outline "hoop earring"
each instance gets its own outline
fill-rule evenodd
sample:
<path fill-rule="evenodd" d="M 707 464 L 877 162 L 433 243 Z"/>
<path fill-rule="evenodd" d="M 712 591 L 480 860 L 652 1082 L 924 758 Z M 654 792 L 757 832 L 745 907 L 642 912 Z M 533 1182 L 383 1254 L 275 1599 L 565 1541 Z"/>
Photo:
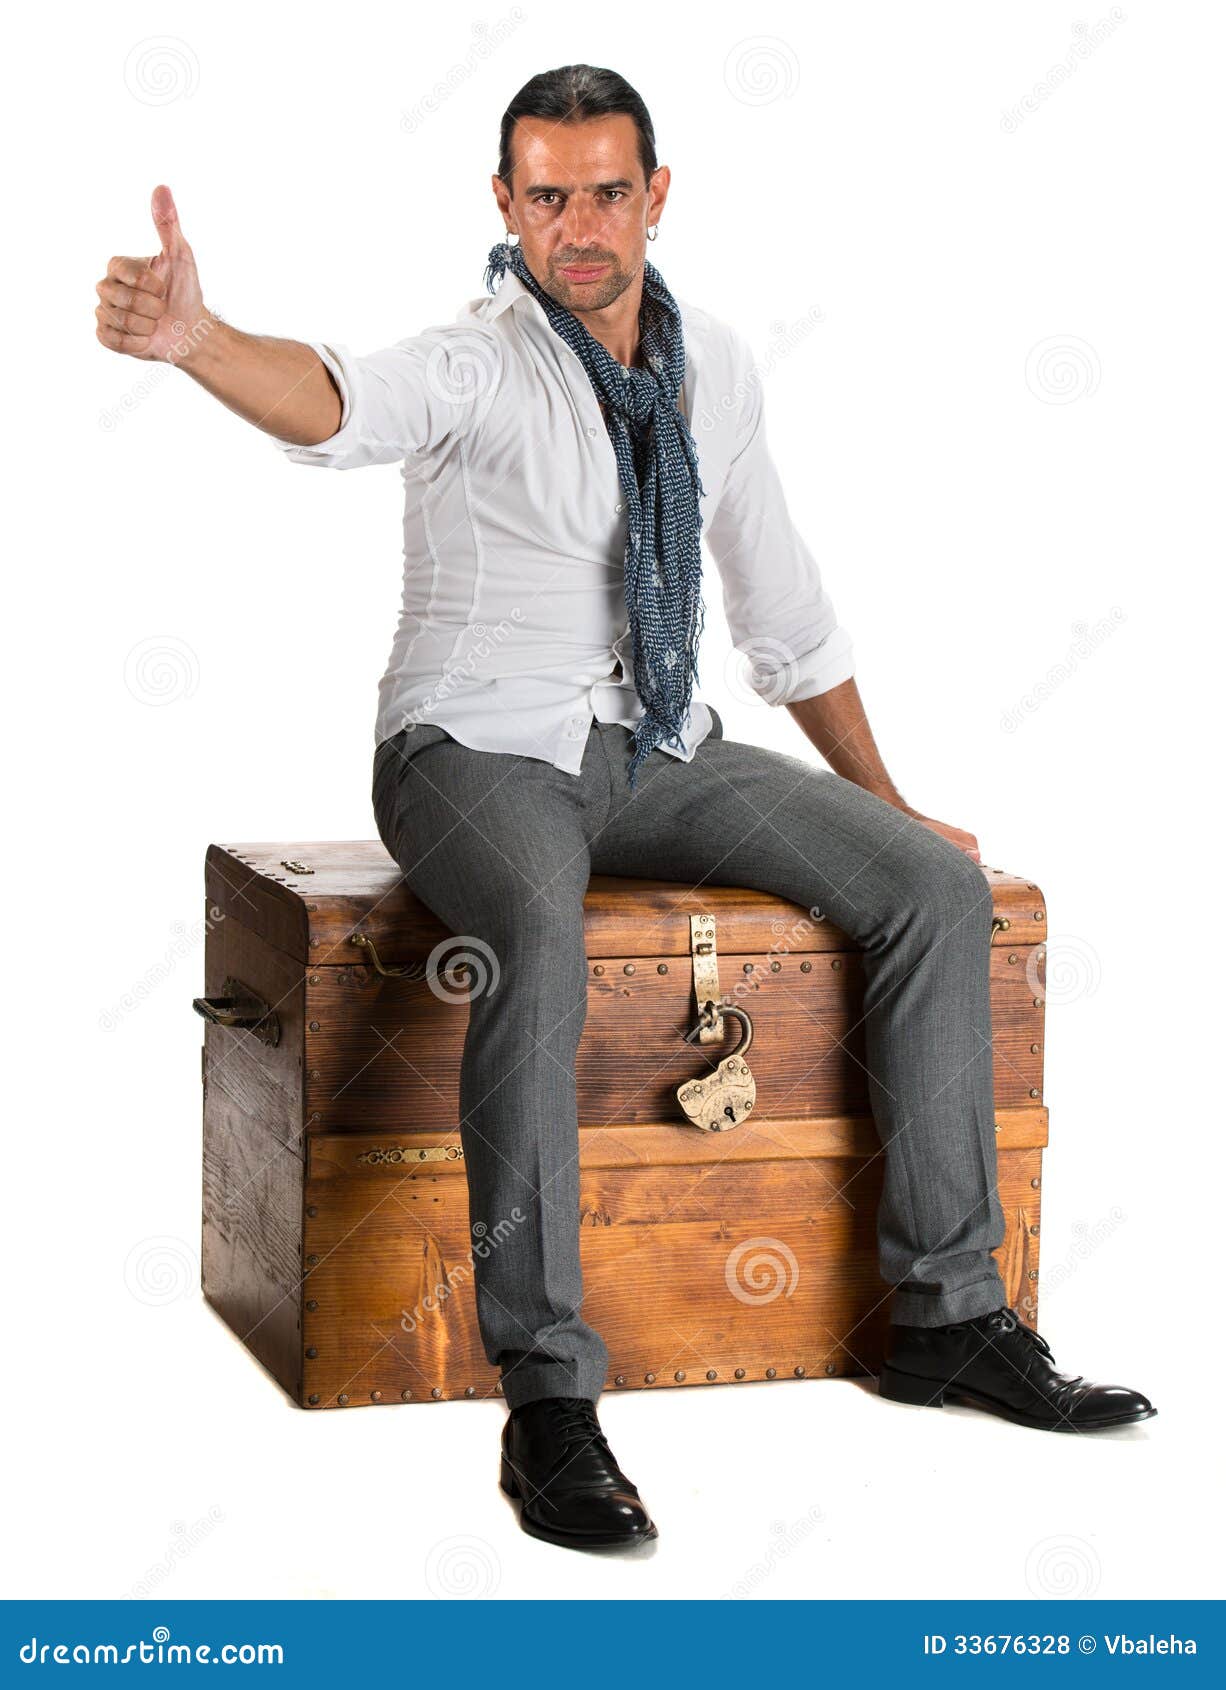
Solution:
<path fill-rule="evenodd" d="M 653 241 L 658 238 L 659 227 L 658 225 L 647 232 L 647 239 Z"/>
<path fill-rule="evenodd" d="M 503 242 L 509 247 L 514 247 L 521 244 L 518 235 L 513 235 L 511 230 L 504 231 Z"/>

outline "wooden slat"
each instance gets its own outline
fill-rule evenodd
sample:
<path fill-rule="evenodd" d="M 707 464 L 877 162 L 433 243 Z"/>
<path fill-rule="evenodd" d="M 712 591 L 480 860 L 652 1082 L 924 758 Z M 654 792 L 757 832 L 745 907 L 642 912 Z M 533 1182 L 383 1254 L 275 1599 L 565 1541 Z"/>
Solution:
<path fill-rule="evenodd" d="M 761 1380 L 772 1367 L 779 1379 L 861 1373 L 876 1369 L 890 1295 L 877 1275 L 875 1223 L 882 1161 L 835 1156 L 810 1164 L 784 1159 L 691 1166 L 584 1162 L 582 1178 L 584 1313 L 610 1346 L 609 1388 L 733 1382 L 739 1366 L 747 1380 Z M 492 1395 L 498 1379 L 483 1355 L 476 1321 L 465 1184 L 446 1163 L 399 1172 L 383 1167 L 367 1180 L 343 1173 L 354 1141 L 316 1138 L 311 1145 L 307 1249 L 320 1260 L 307 1271 L 307 1291 L 318 1307 L 304 1317 L 304 1339 L 318 1354 L 305 1363 L 304 1390 L 309 1407 Z M 1010 1301 L 1036 1319 L 1040 1149 L 1001 1150 L 1000 1194 L 1008 1225 L 998 1256 Z"/>
<path fill-rule="evenodd" d="M 869 1117 L 833 1117 L 816 1119 L 751 1120 L 725 1133 L 710 1134 L 671 1120 L 634 1126 L 580 1127 L 580 1161 L 582 1168 L 655 1167 L 832 1158 L 869 1160 L 879 1155 L 880 1144 L 874 1122 Z M 421 1149 L 461 1149 L 459 1131 L 437 1133 L 421 1130 L 404 1132 L 375 1131 L 309 1136 L 307 1178 L 313 1181 L 397 1182 L 408 1172 L 424 1173 L 433 1178 L 464 1177 L 463 1158 L 417 1164 L 415 1157 Z M 1048 1111 L 1042 1107 L 997 1110 L 998 1150 L 1043 1149 L 1048 1144 Z M 358 1161 L 373 1150 L 398 1150 L 402 1161 Z"/>
<path fill-rule="evenodd" d="M 339 966 L 353 960 L 352 934 L 359 930 L 371 937 L 389 964 L 423 959 L 448 931 L 406 887 L 399 870 L 378 840 L 341 842 L 212 844 L 206 857 L 206 893 L 216 905 L 259 931 L 270 943 L 312 966 Z M 711 911 L 716 917 L 720 951 L 749 952 L 760 948 L 764 931 L 796 935 L 787 945 L 792 952 L 848 950 L 849 940 L 832 921 L 813 921 L 801 907 L 754 889 L 714 886 L 695 891 L 681 883 L 594 875 L 584 900 L 588 956 L 688 956 L 690 912 Z M 1010 919 L 1010 929 L 996 934 L 995 944 L 1034 944 L 1046 938 L 1046 910 L 1038 886 L 1020 877 L 986 865 L 996 914 Z M 284 867 L 285 860 L 303 862 L 315 872 L 298 875 Z M 630 887 L 635 895 L 628 901 L 621 895 Z"/>
<path fill-rule="evenodd" d="M 427 986 L 385 979 L 358 965 L 310 972 L 307 990 L 307 1111 L 309 1131 L 359 1130 L 373 1119 L 394 1130 L 451 1128 L 458 1118 L 459 1073 L 468 1019 L 466 1000 L 443 1000 Z M 721 983 L 750 1013 L 755 1030 L 749 1060 L 758 1084 L 757 1115 L 791 1117 L 869 1113 L 862 1018 L 862 958 L 852 952 L 809 957 L 721 954 Z M 695 1016 L 689 960 L 616 957 L 589 964 L 588 1010 L 575 1067 L 580 1121 L 586 1125 L 647 1122 L 679 1115 L 674 1088 L 709 1069 L 734 1048 L 740 1025 L 730 1016 L 723 1047 L 698 1047 L 684 1043 Z M 1043 1008 L 1035 1003 L 1034 982 L 1043 978 L 1039 947 L 993 950 L 990 976 L 996 1098 L 1002 1109 L 1042 1100 Z"/>

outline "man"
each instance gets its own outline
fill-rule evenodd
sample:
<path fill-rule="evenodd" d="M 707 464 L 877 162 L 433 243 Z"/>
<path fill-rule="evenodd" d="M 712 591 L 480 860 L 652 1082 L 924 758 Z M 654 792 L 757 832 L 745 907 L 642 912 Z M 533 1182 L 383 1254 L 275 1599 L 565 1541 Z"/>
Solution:
<path fill-rule="evenodd" d="M 992 1254 L 1004 1237 L 996 1180 L 988 963 L 991 898 L 973 836 L 908 806 L 885 771 L 857 692 L 849 641 L 788 510 L 765 439 L 761 386 L 739 333 L 671 294 L 645 249 L 656 237 L 671 183 L 640 96 L 616 73 L 579 64 L 534 76 L 505 110 L 494 193 L 506 234 L 490 252 L 486 293 L 448 322 L 361 359 L 342 346 L 243 335 L 208 313 L 168 188 L 153 193 L 162 249 L 152 260 L 113 259 L 99 288 L 98 340 L 117 353 L 178 362 L 207 390 L 269 435 L 295 461 L 340 468 L 401 461 L 406 485 L 404 604 L 379 702 L 372 798 L 380 834 L 412 889 L 452 931 L 489 949 L 499 966 L 498 992 L 473 994 L 461 1078 L 461 1131 L 474 1226 L 518 1211 L 527 1217 L 476 1268 L 482 1340 L 508 1400 L 501 1477 L 529 1533 L 578 1548 L 642 1543 L 657 1533 L 636 1488 L 618 1466 L 595 1414 L 608 1352 L 581 1314 L 575 1057 L 587 1007 L 583 899 L 591 872 L 757 887 L 827 914 L 863 949 L 869 1093 L 887 1164 L 879 1221 L 880 1271 L 895 1291 L 881 1394 L 912 1404 L 958 1399 L 1033 1428 L 1083 1432 L 1135 1422 L 1156 1412 L 1140 1393 L 1059 1373 L 1046 1344 L 1010 1311 Z M 728 621 L 760 697 L 788 708 L 830 767 L 725 740 L 717 713 L 691 696 L 701 624 L 700 533 L 718 566 Z"/>

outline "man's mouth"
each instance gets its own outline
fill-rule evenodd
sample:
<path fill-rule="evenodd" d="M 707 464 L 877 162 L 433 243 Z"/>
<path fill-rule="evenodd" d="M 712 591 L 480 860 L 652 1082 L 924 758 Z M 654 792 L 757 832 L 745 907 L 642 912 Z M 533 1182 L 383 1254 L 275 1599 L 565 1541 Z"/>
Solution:
<path fill-rule="evenodd" d="M 587 264 L 561 267 L 561 273 L 571 282 L 581 282 L 593 280 L 602 274 L 609 267 L 605 264 Z"/>

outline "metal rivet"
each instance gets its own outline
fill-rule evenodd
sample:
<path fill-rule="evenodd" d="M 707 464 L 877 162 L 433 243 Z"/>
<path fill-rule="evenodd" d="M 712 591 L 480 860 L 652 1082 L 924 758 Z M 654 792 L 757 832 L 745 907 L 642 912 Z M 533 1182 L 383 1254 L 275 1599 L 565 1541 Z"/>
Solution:
<path fill-rule="evenodd" d="M 742 972 L 748 975 L 753 974 L 755 967 L 755 965 L 751 963 L 742 964 Z"/>
<path fill-rule="evenodd" d="M 370 1396 L 372 1401 L 380 1401 L 383 1394 L 381 1390 L 372 1390 Z"/>
<path fill-rule="evenodd" d="M 746 1370 L 742 1367 L 735 1368 L 734 1376 L 738 1379 L 744 1379 Z"/>
<path fill-rule="evenodd" d="M 320 1022 L 313 1020 L 309 1024 L 309 1030 L 315 1032 L 320 1030 Z"/>
<path fill-rule="evenodd" d="M 626 1376 L 621 1374 L 616 1376 L 615 1381 L 616 1385 L 623 1386 L 626 1384 Z"/>
<path fill-rule="evenodd" d="M 1036 1043 L 1032 1043 L 1030 1047 L 1031 1054 L 1038 1054 L 1040 1050 L 1040 1046 Z"/>
<path fill-rule="evenodd" d="M 410 1388 L 404 1388 L 401 1393 L 401 1400 L 410 1400 L 412 1396 L 412 1392 Z"/>
<path fill-rule="evenodd" d="M 677 1370 L 674 1375 L 674 1379 L 679 1382 L 684 1381 L 686 1377 L 686 1374 L 684 1370 Z"/>
<path fill-rule="evenodd" d="M 634 963 L 626 963 L 623 968 L 623 973 L 627 975 L 635 974 L 636 970 Z"/>
<path fill-rule="evenodd" d="M 501 1381 L 500 1381 L 495 1384 L 494 1390 L 496 1395 L 503 1395 L 503 1387 Z"/>
<path fill-rule="evenodd" d="M 466 1387 L 464 1394 L 466 1398 L 471 1398 L 475 1396 L 475 1387 L 471 1386 Z"/>
<path fill-rule="evenodd" d="M 825 1366 L 825 1372 L 828 1376 L 833 1375 L 837 1372 L 837 1364 L 833 1362 L 828 1362 Z"/>
<path fill-rule="evenodd" d="M 603 965 L 596 965 L 593 970 L 595 975 L 600 976 L 604 974 L 605 970 Z"/>
<path fill-rule="evenodd" d="M 1033 919 L 1037 921 L 1042 921 L 1046 913 L 1042 910 L 1037 910 L 1033 912 Z"/>
<path fill-rule="evenodd" d="M 773 1366 L 766 1369 L 765 1376 L 768 1378 L 772 1378 L 776 1377 L 776 1370 Z"/>
<path fill-rule="evenodd" d="M 996 1133 L 1000 1133 L 1002 1129 L 1000 1123 L 996 1122 L 994 1125 L 994 1129 Z"/>
<path fill-rule="evenodd" d="M 836 958 L 831 962 L 832 969 L 837 970 L 841 969 L 842 965 L 841 959 Z"/>
<path fill-rule="evenodd" d="M 321 976 L 316 975 L 311 975 L 308 982 L 312 985 L 319 985 Z"/>
<path fill-rule="evenodd" d="M 318 906 L 310 904 L 305 905 L 307 913 L 317 913 Z"/>
<path fill-rule="evenodd" d="M 812 967 L 812 963 L 807 960 L 801 962 L 800 967 L 801 971 L 807 973 L 811 971 Z"/>
<path fill-rule="evenodd" d="M 437 1399 L 441 1398 L 442 1394 L 441 1388 L 435 1386 L 431 1391 L 432 1398 Z"/>
<path fill-rule="evenodd" d="M 316 1359 L 318 1355 L 318 1351 L 316 1347 L 313 1346 L 306 1349 L 305 1354 L 308 1359 Z"/>
<path fill-rule="evenodd" d="M 1037 1224 L 1031 1224 L 1028 1230 L 1031 1235 L 1038 1235 L 1040 1230 L 1039 1225 Z"/>
<path fill-rule="evenodd" d="M 707 1380 L 715 1380 L 717 1376 L 717 1372 L 714 1370 L 708 1370 L 706 1376 Z"/>
<path fill-rule="evenodd" d="M 318 1212 L 317 1206 L 312 1204 L 307 1206 L 306 1212 L 309 1217 L 313 1217 L 317 1216 Z"/>
<path fill-rule="evenodd" d="M 1029 1091 L 1030 1097 L 1037 1098 L 1041 1095 L 1039 1089 L 1031 1087 Z"/>
<path fill-rule="evenodd" d="M 313 1405 L 319 1404 L 320 1398 L 319 1393 L 312 1393 L 308 1398 L 308 1402 Z"/>
<path fill-rule="evenodd" d="M 307 1301 L 305 1306 L 307 1310 L 313 1312 L 318 1309 L 318 1304 L 317 1300 L 312 1299 Z"/>
<path fill-rule="evenodd" d="M 312 936 L 309 941 L 310 947 L 314 948 L 319 946 L 321 942 L 319 938 L 315 936 Z"/>
<path fill-rule="evenodd" d="M 307 1256 L 307 1264 L 310 1266 L 317 1265 L 320 1259 L 319 1254 L 312 1254 Z"/>
<path fill-rule="evenodd" d="M 1037 1280 L 1038 1276 L 1038 1269 L 1032 1269 L 1028 1271 L 1028 1278 L 1031 1280 Z"/>
<path fill-rule="evenodd" d="M 1033 1177 L 1030 1182 L 1031 1187 L 1037 1189 L 1040 1187 L 1040 1179 L 1037 1177 Z"/>
<path fill-rule="evenodd" d="M 348 1394 L 342 1392 L 337 1399 L 338 1403 L 345 1406 L 350 1401 Z"/>
<path fill-rule="evenodd" d="M 1043 1000 L 1036 996 L 1032 1001 L 1034 1007 L 1042 1007 Z"/>
<path fill-rule="evenodd" d="M 782 964 L 777 960 L 771 962 L 771 972 L 777 972 L 781 971 Z"/>
<path fill-rule="evenodd" d="M 656 1376 L 654 1373 L 649 1372 L 644 1377 L 645 1383 L 650 1384 L 655 1382 Z"/>
<path fill-rule="evenodd" d="M 1018 953 L 1009 953 L 1007 961 L 1008 960 L 1009 964 L 1015 964 L 1018 960 Z"/>
<path fill-rule="evenodd" d="M 319 1070 L 309 1070 L 309 1078 L 312 1080 L 318 1080 L 320 1076 Z"/>
<path fill-rule="evenodd" d="M 657 964 L 657 973 L 662 975 L 668 973 L 668 965 L 664 963 Z"/>
<path fill-rule="evenodd" d="M 793 1370 L 796 1377 L 804 1377 L 807 1369 L 802 1365 L 796 1365 Z"/>

